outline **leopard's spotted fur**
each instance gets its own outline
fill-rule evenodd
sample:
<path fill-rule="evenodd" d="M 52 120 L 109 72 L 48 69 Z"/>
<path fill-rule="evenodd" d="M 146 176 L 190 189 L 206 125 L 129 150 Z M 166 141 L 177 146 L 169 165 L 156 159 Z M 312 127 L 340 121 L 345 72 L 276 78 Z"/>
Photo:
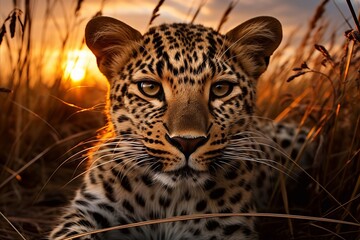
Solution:
<path fill-rule="evenodd" d="M 287 148 L 300 149 L 306 137 L 306 132 L 302 130 L 295 134 L 293 127 L 264 121 L 254 117 L 256 80 L 266 69 L 270 56 L 280 43 L 282 35 L 280 22 L 271 17 L 260 17 L 249 20 L 223 35 L 201 25 L 181 24 L 166 24 L 151 28 L 146 34 L 142 35 L 136 30 L 121 22 L 107 17 L 98 17 L 89 22 L 86 29 L 86 42 L 97 58 L 99 68 L 109 80 L 110 88 L 108 109 L 110 121 L 108 134 L 91 154 L 91 162 L 83 183 L 59 224 L 51 233 L 50 239 L 60 239 L 103 228 L 148 220 L 200 213 L 255 213 L 258 202 L 265 201 L 270 188 L 273 169 L 282 170 L 280 159 L 284 156 L 269 139 L 273 139 Z M 84 236 L 78 239 L 167 240 L 201 239 L 205 240 L 258 239 L 254 225 L 255 217 L 241 217 L 215 218 L 174 222 L 112 231 Z"/>

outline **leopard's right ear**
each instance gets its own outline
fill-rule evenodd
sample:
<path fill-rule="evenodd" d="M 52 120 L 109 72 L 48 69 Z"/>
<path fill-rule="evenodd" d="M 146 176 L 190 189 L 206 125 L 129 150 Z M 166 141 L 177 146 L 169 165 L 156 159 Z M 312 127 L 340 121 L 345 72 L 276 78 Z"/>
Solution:
<path fill-rule="evenodd" d="M 110 17 L 101 16 L 94 18 L 88 22 L 85 31 L 85 40 L 87 45 L 97 58 L 97 63 L 100 70 L 108 79 L 111 79 L 116 72 L 116 69 L 111 69 L 117 66 L 121 66 L 129 55 L 134 46 L 143 38 L 140 32 L 126 24 L 120 21 Z"/>
<path fill-rule="evenodd" d="M 235 53 L 235 57 L 247 73 L 256 79 L 266 70 L 270 57 L 280 44 L 282 39 L 282 27 L 280 22 L 276 18 L 268 16 L 259 16 L 251 19 L 239 25 L 227 33 L 226 37 Z"/>

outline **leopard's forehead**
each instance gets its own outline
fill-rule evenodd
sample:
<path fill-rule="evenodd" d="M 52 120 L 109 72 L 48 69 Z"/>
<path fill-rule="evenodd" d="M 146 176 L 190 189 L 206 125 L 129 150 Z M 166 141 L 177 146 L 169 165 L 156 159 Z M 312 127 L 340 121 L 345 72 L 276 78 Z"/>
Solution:
<path fill-rule="evenodd" d="M 144 35 L 144 43 L 146 44 L 151 41 L 152 44 L 156 45 L 156 49 L 160 55 L 163 50 L 162 47 L 165 46 L 167 51 L 177 51 L 181 50 L 180 53 L 184 54 L 185 52 L 189 53 L 194 52 L 201 50 L 209 55 L 209 57 L 213 57 L 216 53 L 217 48 L 223 44 L 223 40 L 224 36 L 215 31 L 211 28 L 205 27 L 201 25 L 197 25 L 181 23 L 175 23 L 171 24 L 163 24 L 159 26 L 153 27 Z"/>
<path fill-rule="evenodd" d="M 156 75 L 161 82 L 165 81 L 179 89 L 184 85 L 188 85 L 201 87 L 208 81 L 220 74 L 234 73 L 234 69 L 230 66 L 231 62 L 226 62 L 225 59 L 229 59 L 230 51 L 226 51 L 228 48 L 224 36 L 210 28 L 198 25 L 179 23 L 165 24 L 150 28 L 148 32 L 144 34 L 139 50 L 141 59 L 143 66 L 141 73 Z M 200 88 L 195 91 L 201 91 Z"/>

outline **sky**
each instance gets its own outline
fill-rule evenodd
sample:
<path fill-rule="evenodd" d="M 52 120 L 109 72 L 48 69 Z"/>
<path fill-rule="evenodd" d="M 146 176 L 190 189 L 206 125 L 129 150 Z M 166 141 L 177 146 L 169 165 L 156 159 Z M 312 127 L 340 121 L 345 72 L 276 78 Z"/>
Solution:
<path fill-rule="evenodd" d="M 246 20 L 256 16 L 265 15 L 269 15 L 277 18 L 282 22 L 284 30 L 285 38 L 293 29 L 305 29 L 308 22 L 321 0 L 238 0 L 237 3 L 223 29 L 223 31 L 228 30 Z M 160 15 L 153 23 L 158 24 L 165 22 L 189 22 L 200 2 L 206 2 L 195 22 L 208 26 L 216 28 L 222 15 L 232 0 L 166 0 L 160 9 Z M 114 17 L 132 26 L 141 32 L 145 31 L 151 15 L 152 11 L 159 0 L 105 0 L 104 3 L 103 15 Z M 44 19 L 44 14 L 47 2 L 55 3 L 53 18 L 54 16 L 60 23 L 66 19 L 70 19 L 76 5 L 76 0 L 31 0 L 33 13 L 35 21 L 34 25 L 41 26 Z M 346 4 L 345 0 L 330 0 L 327 5 L 325 15 L 328 20 L 334 24 L 334 28 L 341 29 L 345 26 L 345 22 L 341 14 L 337 9 L 334 3 L 335 1 L 343 13 L 347 17 L 351 16 Z M 83 0 L 81 9 L 79 13 L 79 19 L 85 20 L 80 24 L 83 29 L 87 20 L 93 16 L 100 8 L 102 0 Z M 5 19 L 14 6 L 13 1 L 17 2 L 19 8 L 23 9 L 23 4 L 24 0 L 0 0 L 0 23 Z M 356 10 L 360 8 L 360 0 L 352 0 Z M 33 29 L 41 29 L 41 27 L 37 27 Z"/>
<path fill-rule="evenodd" d="M 81 8 L 76 18 L 74 12 L 77 0 L 30 0 L 33 20 L 33 42 L 34 52 L 39 51 L 45 43 L 47 45 L 46 49 L 54 54 L 61 46 L 61 39 L 65 38 L 66 33 L 62 26 L 67 26 L 73 31 L 69 42 L 73 41 L 73 49 L 79 48 L 78 40 L 82 38 L 86 23 L 94 14 L 100 10 L 103 0 L 83 0 Z M 297 32 L 306 31 L 308 23 L 314 13 L 316 8 L 322 1 L 318 0 L 238 0 L 227 21 L 222 28 L 221 32 L 224 33 L 234 27 L 246 20 L 256 16 L 265 15 L 276 17 L 282 22 L 284 33 L 283 44 L 292 32 Z M 232 0 L 166 0 L 159 10 L 160 16 L 154 21 L 153 25 L 160 24 L 166 22 L 189 22 L 194 14 L 197 7 L 203 2 L 205 3 L 195 22 L 210 27 L 216 28 L 224 12 Z M 103 11 L 103 15 L 114 17 L 128 24 L 143 33 L 146 31 L 152 12 L 158 1 L 156 0 L 104 0 Z M 344 31 L 349 28 L 341 14 L 350 19 L 348 20 L 353 26 L 353 22 L 345 0 L 330 0 L 326 6 L 325 19 L 330 23 L 331 29 L 337 31 L 338 36 L 342 36 Z M 24 0 L 0 0 L 0 25 L 14 7 L 13 3 L 17 2 L 18 8 L 23 9 L 23 4 Z M 3 43 L 0 47 L 0 64 L 5 62 L 6 50 Z M 356 10 L 360 9 L 360 0 L 352 0 Z M 45 16 L 46 8 L 49 4 L 53 6 L 50 11 L 49 17 Z M 42 35 L 43 29 L 46 29 L 46 34 Z M 341 11 L 336 8 L 335 1 Z"/>
<path fill-rule="evenodd" d="M 236 6 L 232 12 L 228 21 L 224 27 L 230 28 L 252 17 L 263 15 L 270 15 L 279 19 L 283 23 L 285 30 L 306 24 L 321 1 L 322 0 L 238 0 Z M 190 20 L 195 10 L 201 2 L 206 2 L 198 17 L 196 22 L 209 26 L 216 27 L 224 11 L 232 0 L 166 0 L 160 9 L 160 15 L 154 23 L 171 22 L 182 22 Z M 159 0 L 105 0 L 103 14 L 117 18 L 131 25 L 141 31 L 145 29 L 150 18 L 152 11 Z M 60 19 L 64 17 L 63 10 L 64 8 L 70 16 L 73 11 L 77 0 L 31 0 L 35 16 L 41 21 L 41 16 L 45 10 L 46 2 L 56 2 L 55 17 Z M 344 22 L 340 13 L 336 8 L 334 3 L 335 1 L 346 16 L 350 17 L 345 0 L 330 0 L 327 6 L 326 16 L 331 20 L 338 21 L 339 27 Z M 100 9 L 102 0 L 83 0 L 80 12 L 81 17 L 87 18 L 90 17 Z M 3 20 L 12 9 L 14 0 L 0 0 L 0 20 Z M 359 10 L 359 0 L 353 0 L 354 7 Z M 21 10 L 23 1 L 17 0 L 18 5 Z"/>

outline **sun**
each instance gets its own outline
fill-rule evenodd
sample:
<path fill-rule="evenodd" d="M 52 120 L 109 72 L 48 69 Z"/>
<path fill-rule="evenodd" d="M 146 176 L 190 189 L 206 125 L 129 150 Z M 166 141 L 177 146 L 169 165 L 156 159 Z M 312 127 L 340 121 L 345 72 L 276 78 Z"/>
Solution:
<path fill-rule="evenodd" d="M 89 54 L 87 51 L 83 50 L 72 50 L 74 51 L 69 51 L 67 55 L 67 58 L 64 64 L 64 71 L 63 75 L 65 79 L 69 79 L 73 82 L 75 83 L 80 82 L 84 80 L 86 76 L 87 66 L 89 62 Z"/>
<path fill-rule="evenodd" d="M 86 70 L 84 66 L 78 62 L 71 60 L 67 60 L 66 65 L 64 72 L 64 76 L 65 78 L 69 78 L 74 82 L 78 82 L 82 81 L 85 77 L 86 73 Z"/>

